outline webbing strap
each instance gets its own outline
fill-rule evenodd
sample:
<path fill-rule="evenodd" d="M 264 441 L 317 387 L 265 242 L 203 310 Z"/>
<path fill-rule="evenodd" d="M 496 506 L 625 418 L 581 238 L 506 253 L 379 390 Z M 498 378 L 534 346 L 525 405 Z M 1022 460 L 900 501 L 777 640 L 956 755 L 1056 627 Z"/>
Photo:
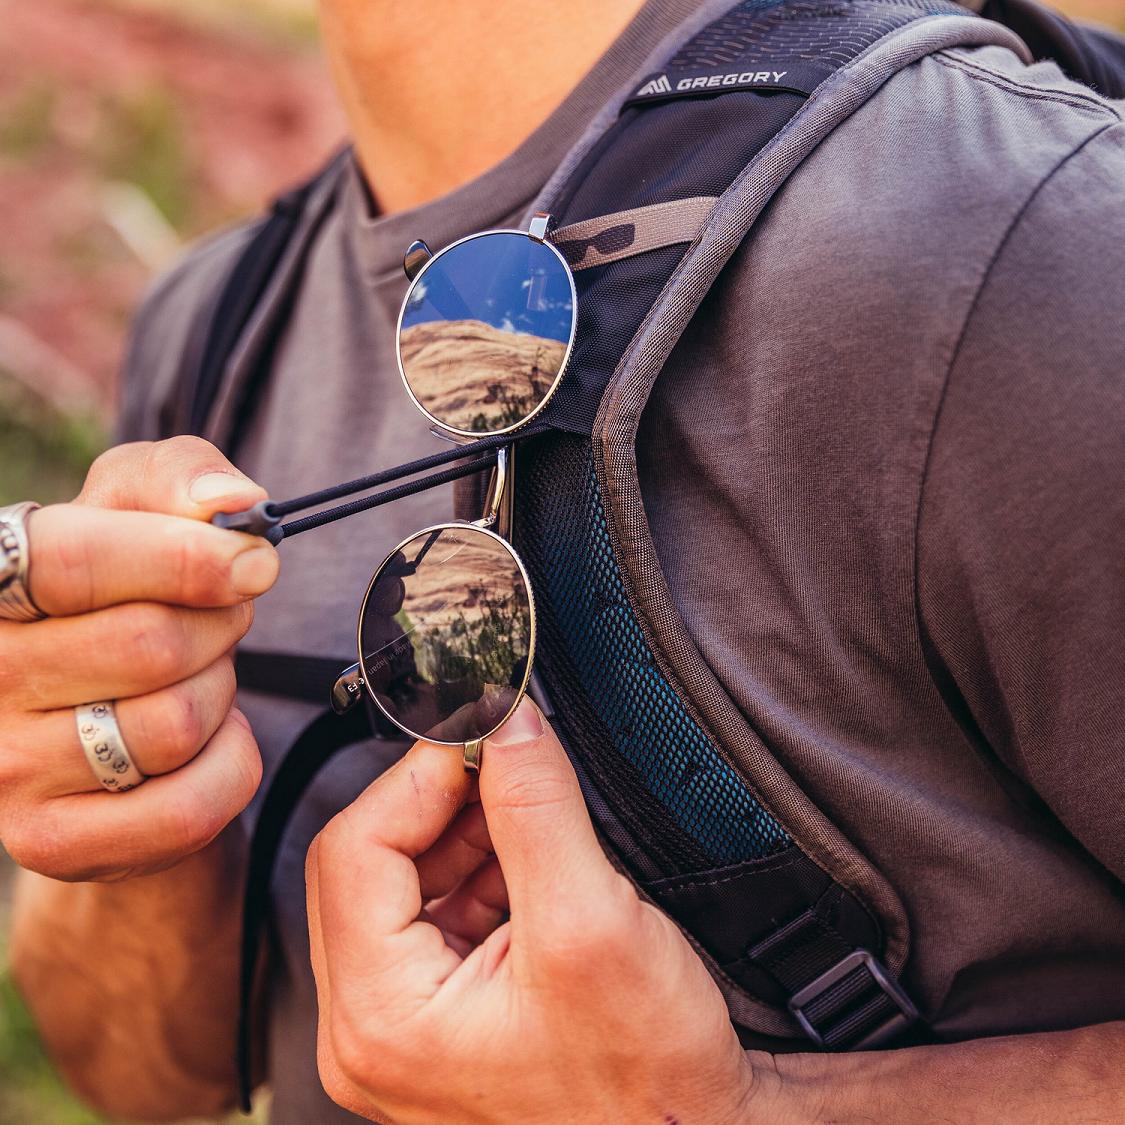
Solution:
<path fill-rule="evenodd" d="M 237 1047 L 240 1104 L 244 1112 L 250 1112 L 252 1087 L 252 1001 L 270 903 L 271 884 L 276 857 L 294 809 L 318 772 L 341 748 L 374 737 L 367 707 L 357 707 L 342 717 L 330 709 L 321 713 L 305 727 L 285 757 L 268 785 L 250 843 L 243 906 Z M 289 661 L 286 670 L 294 683 L 299 681 L 323 690 L 322 671 L 310 658 L 303 664 L 298 660 Z"/>
<path fill-rule="evenodd" d="M 320 185 L 336 176 L 343 161 L 349 157 L 350 149 L 342 149 L 312 178 L 276 199 L 269 213 L 254 231 L 245 249 L 236 262 L 223 287 L 209 326 L 200 362 L 191 379 L 185 381 L 185 401 L 181 403 L 179 433 L 203 434 L 222 385 L 228 362 L 300 227 L 310 199 Z"/>
<path fill-rule="evenodd" d="M 239 649 L 235 657 L 236 676 L 240 688 L 314 703 L 323 706 L 330 698 L 332 688 L 341 672 L 354 662 L 354 656 L 334 658 L 268 651 Z M 388 722 L 385 731 L 393 737 L 398 737 Z"/>
<path fill-rule="evenodd" d="M 748 958 L 768 972 L 790 995 L 788 1006 L 806 1033 L 818 1045 L 834 1050 L 850 1050 L 878 1046 L 898 1037 L 919 1020 L 918 1011 L 882 965 L 869 951 L 857 948 L 838 934 L 828 921 L 809 908 L 748 950 Z"/>
<path fill-rule="evenodd" d="M 207 338 L 188 409 L 186 433 L 203 433 L 211 407 L 217 397 L 227 362 L 243 329 L 255 310 L 298 226 L 308 196 L 315 185 L 313 181 L 276 200 L 269 214 L 252 237 L 253 253 L 243 253 L 229 276 L 216 307 L 216 314 Z"/>

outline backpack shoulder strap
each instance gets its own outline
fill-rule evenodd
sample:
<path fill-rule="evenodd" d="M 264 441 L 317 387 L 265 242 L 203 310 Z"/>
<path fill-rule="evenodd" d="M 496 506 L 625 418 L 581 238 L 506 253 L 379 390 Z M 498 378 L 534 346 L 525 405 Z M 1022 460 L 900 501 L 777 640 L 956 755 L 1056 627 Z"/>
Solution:
<path fill-rule="evenodd" d="M 917 1013 L 897 982 L 909 955 L 909 921 L 895 889 L 811 802 L 738 712 L 689 640 L 664 587 L 636 487 L 635 444 L 640 415 L 653 381 L 724 266 L 793 169 L 898 71 L 935 51 L 957 46 L 1002 45 L 1030 57 L 1013 33 L 942 0 L 859 0 L 835 5 L 744 0 L 690 38 L 655 57 L 640 84 L 605 110 L 532 207 L 570 226 L 613 211 L 714 195 L 719 199 L 691 244 L 665 247 L 576 270 L 580 326 L 565 379 L 546 414 L 558 431 L 523 444 L 517 479 L 516 541 L 536 589 L 540 636 L 536 664 L 599 826 L 638 885 L 691 935 L 743 1028 L 780 1040 L 806 1036 L 825 1049 L 845 1050 L 902 1041 Z"/>
<path fill-rule="evenodd" d="M 203 434 L 221 388 L 227 365 L 236 346 L 263 298 L 285 253 L 300 229 L 309 201 L 321 186 L 337 174 L 349 151 L 345 149 L 338 152 L 308 180 L 277 197 L 252 234 L 227 277 L 208 328 L 199 365 L 182 386 L 180 432 Z"/>

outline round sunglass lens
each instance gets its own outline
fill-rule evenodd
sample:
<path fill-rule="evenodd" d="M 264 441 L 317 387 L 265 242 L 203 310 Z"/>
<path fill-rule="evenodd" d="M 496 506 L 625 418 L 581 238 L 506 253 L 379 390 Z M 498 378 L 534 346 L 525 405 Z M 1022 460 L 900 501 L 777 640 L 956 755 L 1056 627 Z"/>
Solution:
<path fill-rule="evenodd" d="M 560 377 L 575 325 L 574 291 L 569 268 L 554 248 L 519 233 L 496 232 L 469 239 L 439 253 L 416 278 L 403 305 L 398 342 L 400 360 L 405 380 L 418 403 L 438 423 L 458 432 L 476 435 L 503 432 L 528 420 L 545 404 Z"/>
<path fill-rule="evenodd" d="M 360 628 L 362 671 L 368 687 L 388 717 L 413 736 L 454 744 L 485 737 L 498 727 L 516 706 L 526 684 L 532 657 L 532 610 L 530 593 L 521 568 L 510 548 L 499 537 L 471 526 L 451 526 L 418 533 L 381 566 L 366 596 Z"/>

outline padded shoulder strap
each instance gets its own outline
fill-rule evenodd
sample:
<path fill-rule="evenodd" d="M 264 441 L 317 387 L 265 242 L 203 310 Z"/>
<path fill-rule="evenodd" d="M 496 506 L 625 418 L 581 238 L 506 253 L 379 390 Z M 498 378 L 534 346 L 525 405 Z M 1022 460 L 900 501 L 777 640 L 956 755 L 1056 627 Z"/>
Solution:
<path fill-rule="evenodd" d="M 345 150 L 338 153 L 309 180 L 278 197 L 258 225 L 227 278 L 209 326 L 198 369 L 182 388 L 180 432 L 202 435 L 221 388 L 224 373 L 233 351 L 260 303 L 286 251 L 299 229 L 309 200 L 323 182 L 337 174 L 341 162 L 348 155 Z"/>
<path fill-rule="evenodd" d="M 896 983 L 910 951 L 908 919 L 893 888 L 810 802 L 745 722 L 722 725 L 733 706 L 678 622 L 649 539 L 635 468 L 636 427 L 653 380 L 725 263 L 793 168 L 900 69 L 944 47 L 998 43 L 1026 53 L 1013 34 L 942 0 L 862 0 L 824 5 L 798 0 L 745 0 L 656 60 L 637 88 L 606 109 L 533 206 L 571 225 L 610 211 L 696 197 L 720 197 L 692 245 L 663 247 L 578 274 L 579 328 L 566 379 L 547 413 L 557 431 L 526 445 L 517 479 L 517 541 L 536 590 L 542 641 L 535 661 L 601 827 L 640 886 L 691 935 L 726 993 L 733 1016 L 746 1028 L 782 1039 L 804 1034 L 828 1049 L 851 1049 L 900 1039 L 915 1011 Z"/>

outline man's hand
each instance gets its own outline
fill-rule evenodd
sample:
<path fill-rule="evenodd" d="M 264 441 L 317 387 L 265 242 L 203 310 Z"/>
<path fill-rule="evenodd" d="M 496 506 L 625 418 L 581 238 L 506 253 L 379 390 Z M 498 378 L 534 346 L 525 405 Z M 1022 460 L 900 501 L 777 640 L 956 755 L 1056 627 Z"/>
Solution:
<path fill-rule="evenodd" d="M 318 1051 L 322 1082 L 337 1103 L 370 1119 L 397 1123 L 534 1122 L 724 1123 L 747 1120 L 754 1082 L 719 991 L 681 933 L 612 868 L 599 845 L 573 772 L 560 745 L 529 700 L 485 746 L 478 801 L 456 751 L 422 742 L 325 828 L 309 850 L 307 873 L 311 947 L 320 1005 Z"/>
<path fill-rule="evenodd" d="M 236 686 L 230 652 L 252 623 L 251 598 L 271 587 L 279 568 L 275 550 L 259 539 L 208 525 L 213 512 L 245 507 L 265 497 L 261 489 L 236 471 L 212 445 L 195 438 L 178 439 L 116 447 L 97 460 L 77 501 L 36 510 L 29 519 L 31 597 L 49 618 L 33 623 L 0 622 L 0 708 L 5 716 L 0 751 L 0 841 L 18 864 L 61 880 L 110 880 L 163 869 L 205 846 L 247 805 L 259 782 L 262 764 L 246 720 L 232 706 Z M 123 795 L 102 790 L 85 759 L 76 729 L 74 705 L 113 699 L 121 732 L 135 764 L 150 780 Z"/>

